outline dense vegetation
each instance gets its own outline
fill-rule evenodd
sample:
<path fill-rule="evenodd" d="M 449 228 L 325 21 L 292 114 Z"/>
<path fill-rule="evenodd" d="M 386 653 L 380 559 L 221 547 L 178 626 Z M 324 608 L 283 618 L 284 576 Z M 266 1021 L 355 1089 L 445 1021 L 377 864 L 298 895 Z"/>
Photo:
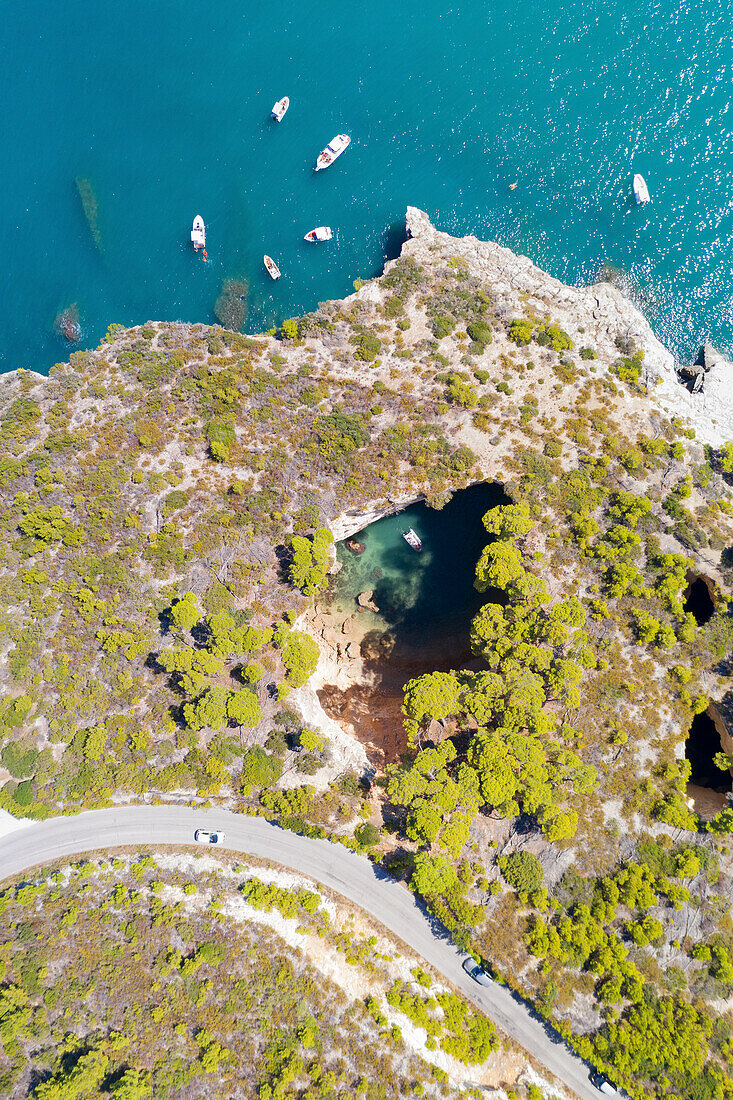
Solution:
<path fill-rule="evenodd" d="M 688 804 L 684 741 L 693 718 L 714 702 L 724 716 L 730 705 L 732 493 L 730 444 L 715 452 L 657 412 L 643 354 L 622 332 L 586 332 L 530 294 L 487 284 L 447 242 L 419 264 L 410 254 L 388 268 L 378 296 L 327 305 L 260 340 L 205 326 L 150 325 L 111 332 L 97 352 L 78 352 L 46 381 L 26 372 L 2 378 L 0 487 L 3 696 L 0 706 L 1 805 L 15 814 L 39 817 L 139 796 L 219 803 L 275 817 L 288 827 L 366 852 L 409 882 L 460 942 L 529 996 L 575 1045 L 635 1097 L 731 1098 L 733 923 L 730 912 L 732 808 L 701 818 Z M 490 511 L 475 583 L 488 601 L 471 624 L 472 669 L 424 673 L 405 686 L 406 756 L 372 787 L 341 766 L 338 751 L 301 714 L 319 650 L 300 617 L 327 588 L 334 517 L 423 495 L 436 508 L 472 479 L 502 478 L 513 504 Z M 418 1021 L 435 1048 L 472 1062 L 496 1041 L 484 1024 L 423 986 L 396 981 L 367 1012 L 377 1028 L 388 1006 Z M 50 1097 L 56 1072 L 95 1073 L 108 1091 L 130 1070 L 129 1096 L 155 1073 L 155 1059 L 127 1065 L 108 1035 L 70 1059 L 39 980 L 32 1009 Z M 259 1062 L 263 1089 L 308 1059 L 296 1029 Z M 717 604 L 710 622 L 699 626 L 685 605 L 691 575 L 707 575 Z M 201 1023 L 214 1037 L 183 1059 L 226 1066 L 230 1039 Z M 198 949 L 190 935 L 177 963 L 179 974 Z M 256 989 L 264 1005 L 277 973 Z M 23 984 L 10 968 L 7 989 Z"/>
<path fill-rule="evenodd" d="M 320 894 L 297 884 L 285 887 L 259 878 L 255 869 L 183 853 L 168 856 L 140 853 L 68 865 L 6 888 L 0 895 L 2 980 L 0 987 L 0 1090 L 3 1096 L 59 1100 L 77 1097 L 114 1097 L 120 1100 L 181 1096 L 345 1100 L 354 1096 L 375 1100 L 412 1095 L 456 1097 L 432 1051 L 439 1049 L 476 1070 L 498 1045 L 492 1025 L 417 967 L 403 982 L 388 978 L 407 969 L 393 945 L 349 932 L 349 921 L 333 917 Z M 324 948 L 340 955 L 360 977 L 364 995 L 350 995 L 320 972 L 318 959 Z M 427 1062 L 401 1034 L 400 1024 L 413 1020 L 427 1042 Z M 285 934 L 302 944 L 295 950 L 269 925 L 275 913 Z"/>

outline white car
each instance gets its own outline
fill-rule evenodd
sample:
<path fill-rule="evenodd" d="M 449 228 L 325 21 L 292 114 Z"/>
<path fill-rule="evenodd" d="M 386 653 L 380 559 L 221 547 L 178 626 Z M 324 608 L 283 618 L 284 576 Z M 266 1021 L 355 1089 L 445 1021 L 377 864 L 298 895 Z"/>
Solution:
<path fill-rule="evenodd" d="M 226 838 L 224 831 L 213 832 L 202 829 L 197 829 L 194 834 L 195 841 L 202 844 L 213 844 L 211 845 L 223 844 Z"/>
<path fill-rule="evenodd" d="M 469 976 L 480 985 L 487 987 L 495 984 L 492 978 L 473 958 L 469 956 L 462 962 L 462 967 Z"/>

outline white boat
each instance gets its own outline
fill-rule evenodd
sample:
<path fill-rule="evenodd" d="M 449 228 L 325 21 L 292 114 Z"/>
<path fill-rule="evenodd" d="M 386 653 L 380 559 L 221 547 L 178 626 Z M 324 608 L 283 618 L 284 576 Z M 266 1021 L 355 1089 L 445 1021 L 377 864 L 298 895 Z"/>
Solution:
<path fill-rule="evenodd" d="M 304 239 L 309 242 L 318 242 L 331 240 L 333 236 L 333 233 L 331 228 L 327 226 L 319 226 L 305 234 Z"/>
<path fill-rule="evenodd" d="M 637 173 L 633 178 L 633 192 L 637 206 L 650 202 L 650 196 L 648 188 L 643 176 Z"/>
<path fill-rule="evenodd" d="M 333 138 L 318 157 L 315 170 L 318 171 L 326 168 L 332 164 L 350 144 L 351 138 L 345 134 L 340 134 Z"/>
<path fill-rule="evenodd" d="M 281 273 L 278 267 L 272 258 L 265 254 L 263 258 L 266 269 L 273 280 L 277 280 L 281 277 Z"/>
<path fill-rule="evenodd" d="M 271 117 L 280 122 L 288 110 L 290 103 L 289 97 L 285 96 L 274 104 L 271 113 Z"/>
<path fill-rule="evenodd" d="M 201 216 L 197 215 L 194 219 L 191 234 L 191 240 L 196 251 L 200 249 L 205 249 L 206 242 L 205 231 L 205 225 Z"/>
<path fill-rule="evenodd" d="M 419 552 L 423 549 L 423 545 L 422 541 L 415 531 L 411 528 L 406 531 L 402 532 L 402 537 L 412 549 Z"/>

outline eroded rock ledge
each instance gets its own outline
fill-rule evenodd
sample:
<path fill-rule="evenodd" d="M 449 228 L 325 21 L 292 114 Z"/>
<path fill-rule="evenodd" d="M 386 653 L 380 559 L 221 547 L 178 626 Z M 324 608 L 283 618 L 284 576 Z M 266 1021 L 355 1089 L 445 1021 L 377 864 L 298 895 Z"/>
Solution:
<path fill-rule="evenodd" d="M 490 283 L 495 294 L 511 315 L 522 314 L 522 304 L 543 314 L 550 310 L 560 324 L 579 344 L 586 343 L 606 349 L 612 358 L 619 354 L 614 342 L 619 334 L 631 340 L 645 352 L 643 380 L 650 396 L 668 416 L 684 417 L 694 429 L 698 440 L 716 446 L 733 439 L 733 364 L 716 353 L 706 374 L 702 391 L 694 395 L 678 382 L 674 358 L 657 339 L 645 317 L 616 287 L 604 282 L 585 287 L 569 286 L 540 269 L 529 259 L 493 242 L 482 241 L 472 236 L 455 238 L 434 228 L 426 212 L 408 206 L 406 219 L 408 238 L 402 252 L 429 266 L 433 261 L 436 248 L 461 257 L 474 275 Z"/>

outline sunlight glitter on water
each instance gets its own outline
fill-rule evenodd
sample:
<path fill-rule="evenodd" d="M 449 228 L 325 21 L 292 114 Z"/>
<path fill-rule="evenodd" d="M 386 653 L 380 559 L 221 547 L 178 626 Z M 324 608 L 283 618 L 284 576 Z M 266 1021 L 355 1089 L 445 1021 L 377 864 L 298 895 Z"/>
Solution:
<path fill-rule="evenodd" d="M 5 322 L 0 367 L 47 368 L 70 349 L 52 330 L 55 316 L 78 302 L 85 346 L 94 346 L 111 322 L 140 323 L 151 318 L 211 322 L 223 280 L 248 282 L 245 328 L 255 332 L 351 290 L 353 277 L 374 275 L 398 246 L 407 204 L 423 207 L 442 230 L 498 240 L 569 282 L 592 281 L 606 262 L 623 272 L 630 295 L 648 310 L 659 337 L 684 357 L 708 336 L 725 348 L 733 348 L 733 205 L 729 185 L 733 0 L 677 8 L 661 1 L 610 0 L 600 10 L 582 0 L 486 4 L 473 0 L 456 7 L 428 0 L 414 14 L 384 0 L 345 10 L 325 0 L 273 9 L 199 0 L 131 0 L 122 7 L 97 0 L 36 0 L 4 10 L 5 71 L 4 148 L 0 176 L 5 218 L 5 263 L 0 273 Z M 331 170 L 313 176 L 313 162 L 319 149 L 337 132 L 350 132 L 353 145 Z M 95 246 L 74 182 L 89 179 L 98 203 L 100 248 Z M 209 265 L 196 261 L 188 239 L 193 214 L 201 213 L 208 225 Z M 645 174 L 653 200 L 644 210 L 634 207 L 630 190 L 633 171 Z M 331 224 L 337 232 L 327 246 L 306 245 L 302 233 L 317 224 Z M 270 123 L 270 107 L 285 92 L 292 105 L 281 125 Z M 261 265 L 265 250 L 279 262 L 284 278 L 273 285 Z"/>

